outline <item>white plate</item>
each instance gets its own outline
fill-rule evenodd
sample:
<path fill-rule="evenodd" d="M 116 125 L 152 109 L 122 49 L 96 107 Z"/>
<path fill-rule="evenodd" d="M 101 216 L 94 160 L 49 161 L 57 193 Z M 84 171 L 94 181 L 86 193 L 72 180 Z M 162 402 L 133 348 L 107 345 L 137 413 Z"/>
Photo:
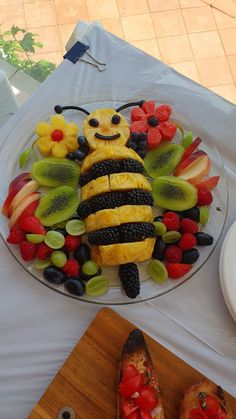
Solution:
<path fill-rule="evenodd" d="M 236 322 L 236 255 L 235 251 L 236 247 L 236 220 L 230 228 L 226 236 L 222 246 L 219 265 L 220 281 L 223 294 L 226 304 L 235 322 Z"/>

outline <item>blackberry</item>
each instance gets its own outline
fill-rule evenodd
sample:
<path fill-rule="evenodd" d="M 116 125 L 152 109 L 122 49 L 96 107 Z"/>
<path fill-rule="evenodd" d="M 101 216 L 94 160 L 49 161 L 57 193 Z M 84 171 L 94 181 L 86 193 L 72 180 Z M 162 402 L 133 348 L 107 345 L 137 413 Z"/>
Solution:
<path fill-rule="evenodd" d="M 91 245 L 107 245 L 117 243 L 119 243 L 119 237 L 120 239 L 119 231 L 119 227 L 108 227 L 108 228 L 97 230 L 89 234 L 88 239 L 88 240 Z"/>
<path fill-rule="evenodd" d="M 82 173 L 84 174 L 80 174 L 79 183 L 81 187 L 85 186 L 86 184 L 90 182 L 93 178 L 92 178 L 90 173 Z"/>
<path fill-rule="evenodd" d="M 92 178 L 95 179 L 102 176 L 107 175 L 114 173 L 119 173 L 121 168 L 120 161 L 116 160 L 106 160 L 95 163 L 94 163 L 90 171 Z"/>
<path fill-rule="evenodd" d="M 127 296 L 132 299 L 137 297 L 138 296 L 140 292 L 140 288 L 139 273 L 137 265 L 134 263 L 126 263 L 128 264 L 121 265 L 119 268 L 119 276 L 124 290 Z"/>
<path fill-rule="evenodd" d="M 150 192 L 140 189 L 134 189 L 125 193 L 126 204 L 129 205 L 143 205 L 152 206 L 154 205 L 154 201 L 152 196 Z"/>
<path fill-rule="evenodd" d="M 144 167 L 142 163 L 136 160 L 134 160 L 129 158 L 121 161 L 121 172 L 139 173 L 143 173 L 144 171 Z"/>
<path fill-rule="evenodd" d="M 123 243 L 131 242 L 142 241 L 146 238 L 150 237 L 154 237 L 155 229 L 154 225 L 152 223 L 146 222 L 137 222 L 135 223 L 126 223 L 121 225 L 120 228 L 120 242 Z"/>
<path fill-rule="evenodd" d="M 77 210 L 77 212 L 78 216 L 82 219 L 86 218 L 89 214 L 93 213 L 93 210 L 92 203 L 89 201 L 85 202 L 81 202 Z"/>
<path fill-rule="evenodd" d="M 144 159 L 147 153 L 147 150 L 145 149 L 140 149 L 142 148 L 136 150 L 136 151 L 139 156 L 143 159 Z"/>
<path fill-rule="evenodd" d="M 93 211 L 94 213 L 100 210 L 107 209 L 111 209 L 124 205 L 125 200 L 124 197 L 124 193 L 119 191 L 111 191 L 113 192 L 108 192 L 101 195 L 96 196 L 91 200 L 92 202 Z"/>

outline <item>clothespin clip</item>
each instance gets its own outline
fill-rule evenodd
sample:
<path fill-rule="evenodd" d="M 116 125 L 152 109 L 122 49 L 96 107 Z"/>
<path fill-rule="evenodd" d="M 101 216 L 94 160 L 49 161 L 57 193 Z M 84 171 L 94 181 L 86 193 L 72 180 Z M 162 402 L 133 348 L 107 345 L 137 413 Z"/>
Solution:
<path fill-rule="evenodd" d="M 107 67 L 106 63 L 101 63 L 88 52 L 89 46 L 84 44 L 79 41 L 77 41 L 69 51 L 65 54 L 63 58 L 69 59 L 68 60 L 75 64 L 78 61 L 82 61 L 86 63 L 90 64 L 98 68 L 99 71 L 105 71 Z M 85 60 L 84 58 L 80 58 L 86 53 L 91 60 Z"/>

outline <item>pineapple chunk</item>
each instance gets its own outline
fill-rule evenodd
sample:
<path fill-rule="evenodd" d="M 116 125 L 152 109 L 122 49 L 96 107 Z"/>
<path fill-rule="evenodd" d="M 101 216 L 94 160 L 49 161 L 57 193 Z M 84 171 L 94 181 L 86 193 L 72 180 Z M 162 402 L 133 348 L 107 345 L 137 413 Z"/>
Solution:
<path fill-rule="evenodd" d="M 110 188 L 109 178 L 106 174 L 106 176 L 102 176 L 96 179 L 89 182 L 89 183 L 82 187 L 81 192 L 81 200 L 83 201 L 88 199 L 96 195 L 98 195 L 102 193 L 108 192 Z"/>

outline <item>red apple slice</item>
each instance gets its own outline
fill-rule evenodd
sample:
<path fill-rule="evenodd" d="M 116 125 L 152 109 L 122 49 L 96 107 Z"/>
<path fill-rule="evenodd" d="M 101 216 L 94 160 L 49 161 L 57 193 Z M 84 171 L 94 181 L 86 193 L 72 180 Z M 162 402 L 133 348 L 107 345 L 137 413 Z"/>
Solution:
<path fill-rule="evenodd" d="M 26 172 L 22 173 L 15 177 L 12 181 L 9 186 L 9 193 L 19 182 L 23 181 L 26 181 L 27 179 L 27 181 L 31 180 L 30 174 L 29 172 Z"/>
<path fill-rule="evenodd" d="M 34 192 L 27 196 L 22 200 L 12 214 L 9 221 L 9 228 L 10 228 L 16 223 L 23 212 L 29 205 L 40 198 L 40 193 L 38 192 Z"/>
<path fill-rule="evenodd" d="M 21 180 L 23 181 L 19 181 L 17 184 L 13 185 L 8 194 L 6 198 L 2 207 L 2 214 L 6 216 L 7 216 L 8 211 L 11 204 L 13 200 L 18 193 L 25 185 L 28 181 L 29 180 Z"/>
<path fill-rule="evenodd" d="M 20 203 L 22 199 L 26 198 L 26 197 L 34 192 L 38 189 L 40 185 L 34 180 L 30 180 L 32 181 L 27 182 L 23 187 L 16 195 L 11 203 L 11 204 L 8 211 L 8 217 L 11 217 L 12 214 L 17 207 Z"/>
<path fill-rule="evenodd" d="M 199 151 L 194 153 L 186 159 L 183 162 L 179 164 L 175 172 L 175 176 L 178 176 L 188 181 L 193 184 L 199 183 L 209 172 L 211 164 L 210 160 L 206 153 L 201 151 Z"/>
<path fill-rule="evenodd" d="M 196 187 L 199 189 L 207 189 L 208 191 L 212 191 L 217 185 L 219 181 L 220 177 L 221 176 L 212 176 L 214 177 L 209 177 L 209 178 L 199 183 L 195 184 L 195 188 Z"/>
<path fill-rule="evenodd" d="M 198 137 L 192 142 L 193 143 L 189 145 L 185 151 L 181 159 L 180 164 L 183 161 L 194 152 L 201 142 L 201 139 Z"/>
<path fill-rule="evenodd" d="M 27 218 L 25 217 L 33 216 L 36 209 L 39 203 L 39 200 L 38 200 L 36 201 L 35 201 L 28 205 L 28 206 L 22 213 L 19 219 L 19 221 L 20 223 L 20 219 Z"/>

